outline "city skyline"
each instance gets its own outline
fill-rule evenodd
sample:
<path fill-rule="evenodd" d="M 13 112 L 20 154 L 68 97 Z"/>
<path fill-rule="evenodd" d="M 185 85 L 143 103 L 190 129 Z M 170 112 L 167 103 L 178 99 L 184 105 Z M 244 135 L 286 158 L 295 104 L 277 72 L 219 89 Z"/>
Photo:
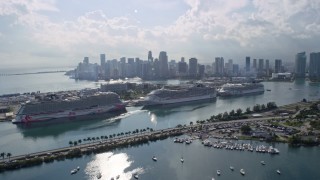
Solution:
<path fill-rule="evenodd" d="M 2 25 L 0 29 L 0 54 L 2 67 L 43 65 L 54 66 L 73 66 L 86 55 L 92 60 L 99 62 L 99 54 L 106 53 L 107 59 L 118 59 L 122 57 L 138 57 L 146 61 L 149 49 L 156 55 L 161 51 L 168 52 L 168 62 L 172 59 L 179 61 L 182 56 L 188 59 L 194 57 L 202 64 L 210 64 L 215 61 L 215 57 L 224 57 L 225 61 L 232 58 L 234 63 L 242 64 L 247 56 L 258 59 L 269 59 L 272 63 L 273 59 L 280 59 L 284 62 L 294 62 L 296 53 L 304 51 L 308 54 L 312 52 L 318 52 L 317 41 L 320 37 L 319 21 L 320 2 L 312 0 L 290 2 L 286 0 L 265 2 L 260 0 L 222 1 L 177 0 L 171 1 L 162 1 L 158 0 L 150 1 L 143 0 L 135 1 L 119 1 L 115 2 L 94 0 L 89 3 L 74 1 L 65 2 L 60 0 L 43 1 L 39 0 L 21 1 L 0 1 L 0 21 Z"/>

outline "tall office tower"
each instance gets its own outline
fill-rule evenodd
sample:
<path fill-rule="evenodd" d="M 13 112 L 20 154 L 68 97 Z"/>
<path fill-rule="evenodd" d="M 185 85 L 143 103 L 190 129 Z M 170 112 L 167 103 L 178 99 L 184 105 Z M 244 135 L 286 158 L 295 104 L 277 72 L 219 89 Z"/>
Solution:
<path fill-rule="evenodd" d="M 295 77 L 298 78 L 303 78 L 305 77 L 306 65 L 306 54 L 305 52 L 301 52 L 301 53 L 296 54 L 295 59 Z"/>
<path fill-rule="evenodd" d="M 238 76 L 239 74 L 239 65 L 237 64 L 233 64 L 233 75 Z"/>
<path fill-rule="evenodd" d="M 160 78 L 167 78 L 168 76 L 168 71 L 169 73 L 168 66 L 168 57 L 166 52 L 165 51 L 161 51 L 159 55 L 159 63 L 160 67 L 159 65 L 160 71 Z"/>
<path fill-rule="evenodd" d="M 141 78 L 142 78 L 142 60 L 140 60 L 137 56 L 135 59 L 135 71 L 137 76 Z"/>
<path fill-rule="evenodd" d="M 148 53 L 148 61 L 153 62 L 153 58 L 152 53 L 150 50 Z"/>
<path fill-rule="evenodd" d="M 185 62 L 185 58 L 183 57 L 181 57 L 181 62 Z"/>
<path fill-rule="evenodd" d="M 121 57 L 120 60 L 120 64 L 119 69 L 120 73 L 120 77 L 124 78 L 127 77 L 126 70 L 127 69 L 126 64 L 126 57 Z"/>
<path fill-rule="evenodd" d="M 199 63 L 198 70 L 199 68 L 198 73 L 200 77 L 204 77 L 205 73 L 205 65 L 200 65 Z"/>
<path fill-rule="evenodd" d="M 154 62 L 154 76 L 157 78 L 161 77 L 160 76 L 160 63 L 157 57 L 156 59 L 155 57 Z"/>
<path fill-rule="evenodd" d="M 256 70 L 257 70 L 257 59 L 253 59 L 253 69 Z"/>
<path fill-rule="evenodd" d="M 264 59 L 259 59 L 258 66 L 258 72 L 261 73 L 263 72 L 264 66 Z"/>
<path fill-rule="evenodd" d="M 320 52 L 313 52 L 311 53 L 310 54 L 309 71 L 309 75 L 310 79 L 320 79 Z"/>
<path fill-rule="evenodd" d="M 178 64 L 178 72 L 180 76 L 185 76 L 187 73 L 187 64 L 184 60 L 184 58 L 181 58 L 181 60 Z"/>
<path fill-rule="evenodd" d="M 198 67 L 198 63 L 196 58 L 190 58 L 189 61 L 189 76 L 192 77 L 196 77 L 198 72 L 197 73 Z"/>
<path fill-rule="evenodd" d="M 281 73 L 282 71 L 281 70 L 282 64 L 282 60 L 280 59 L 275 59 L 275 71 L 273 72 L 277 73 Z"/>
<path fill-rule="evenodd" d="M 266 59 L 266 63 L 265 67 L 266 71 L 266 76 L 269 76 L 270 74 L 270 70 L 269 59 Z"/>
<path fill-rule="evenodd" d="M 250 57 L 247 56 L 246 59 L 246 72 L 250 72 Z"/>
<path fill-rule="evenodd" d="M 224 74 L 224 61 L 223 57 L 216 57 L 215 60 L 215 74 L 218 76 L 223 76 Z"/>
<path fill-rule="evenodd" d="M 126 72 L 128 77 L 134 77 L 136 76 L 135 69 L 135 65 L 134 58 L 129 58 L 127 59 L 128 61 L 128 67 L 126 68 Z"/>
<path fill-rule="evenodd" d="M 111 77 L 110 78 L 111 72 L 110 68 L 111 64 L 111 62 L 112 61 L 108 60 L 105 65 L 104 72 L 105 70 L 104 74 L 104 78 L 105 80 L 109 80 Z"/>
<path fill-rule="evenodd" d="M 83 63 L 85 64 L 89 64 L 89 57 L 84 57 Z"/>
<path fill-rule="evenodd" d="M 233 74 L 233 60 L 231 59 L 229 59 L 226 67 L 227 71 L 227 74 L 230 76 L 234 75 Z"/>
<path fill-rule="evenodd" d="M 100 65 L 103 66 L 104 66 L 106 62 L 106 58 L 105 54 L 100 54 Z"/>

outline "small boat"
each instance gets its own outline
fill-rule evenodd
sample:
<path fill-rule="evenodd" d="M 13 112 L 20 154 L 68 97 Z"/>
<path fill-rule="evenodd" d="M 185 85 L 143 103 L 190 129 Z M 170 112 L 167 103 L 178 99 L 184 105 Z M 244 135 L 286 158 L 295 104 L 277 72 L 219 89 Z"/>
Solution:
<path fill-rule="evenodd" d="M 279 174 L 281 174 L 280 170 L 279 169 L 275 171 Z"/>
<path fill-rule="evenodd" d="M 133 176 L 135 179 L 139 179 L 138 174 L 134 174 Z"/>
<path fill-rule="evenodd" d="M 271 89 L 266 89 L 266 91 L 271 91 Z"/>
<path fill-rule="evenodd" d="M 217 170 L 217 175 L 220 176 L 221 175 L 221 171 L 219 170 Z"/>
<path fill-rule="evenodd" d="M 76 174 L 78 172 L 77 169 L 73 169 L 72 171 L 71 169 L 71 175 Z"/>
<path fill-rule="evenodd" d="M 182 164 L 184 161 L 183 157 L 182 156 L 180 160 Z"/>
<path fill-rule="evenodd" d="M 77 168 L 77 171 L 81 170 L 80 169 L 79 165 Z"/>
<path fill-rule="evenodd" d="M 259 162 L 263 165 L 265 165 L 267 164 L 263 161 Z"/>
<path fill-rule="evenodd" d="M 234 169 L 234 167 L 232 166 L 230 166 L 230 170 L 233 171 Z"/>
<path fill-rule="evenodd" d="M 99 172 L 96 177 L 98 178 L 96 179 L 100 179 L 102 176 L 100 172 Z"/>
<path fill-rule="evenodd" d="M 212 177 L 212 180 L 214 180 L 216 179 Z"/>
<path fill-rule="evenodd" d="M 243 175 L 245 175 L 245 173 L 244 169 L 240 169 L 240 173 Z"/>
<path fill-rule="evenodd" d="M 152 158 L 153 161 L 157 161 L 157 159 L 154 155 Z"/>

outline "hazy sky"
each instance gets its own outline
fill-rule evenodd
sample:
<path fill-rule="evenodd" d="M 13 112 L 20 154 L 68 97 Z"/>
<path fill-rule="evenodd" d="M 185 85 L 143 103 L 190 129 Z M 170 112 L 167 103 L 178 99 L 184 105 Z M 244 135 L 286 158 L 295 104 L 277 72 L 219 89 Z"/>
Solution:
<path fill-rule="evenodd" d="M 159 51 L 166 50 L 170 59 L 180 60 L 183 55 L 186 59 L 197 57 L 200 63 L 212 63 L 215 56 L 222 56 L 225 60 L 230 59 L 243 63 L 246 55 L 256 58 L 271 59 L 280 58 L 286 61 L 292 61 L 296 53 L 302 51 L 320 51 L 320 0 L 314 0 L 112 0 L 0 0 L 0 57 L 1 67 L 8 67 L 17 65 L 30 66 L 50 66 L 77 65 L 85 56 L 89 56 L 91 62 L 98 62 L 99 54 L 104 52 L 108 59 L 118 59 L 122 57 L 139 57 L 146 60 L 148 50 L 153 51 L 153 56 L 158 57 Z"/>

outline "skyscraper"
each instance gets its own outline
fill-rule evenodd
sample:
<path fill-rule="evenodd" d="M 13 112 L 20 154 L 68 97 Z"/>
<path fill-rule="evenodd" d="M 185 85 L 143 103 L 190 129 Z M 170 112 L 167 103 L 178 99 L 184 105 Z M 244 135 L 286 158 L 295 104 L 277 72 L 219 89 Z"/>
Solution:
<path fill-rule="evenodd" d="M 197 73 L 198 67 L 198 63 L 196 58 L 190 58 L 189 61 L 189 76 L 192 77 L 196 77 L 198 72 Z"/>
<path fill-rule="evenodd" d="M 306 54 L 305 52 L 301 52 L 301 53 L 296 54 L 295 59 L 295 77 L 298 78 L 303 78 L 305 77 L 306 65 Z"/>
<path fill-rule="evenodd" d="M 320 52 L 313 52 L 311 53 L 310 54 L 309 71 L 309 75 L 310 79 L 320 79 Z"/>
<path fill-rule="evenodd" d="M 275 59 L 275 71 L 273 72 L 277 73 L 281 73 L 282 60 L 280 59 Z"/>
<path fill-rule="evenodd" d="M 167 78 L 169 74 L 168 65 L 168 57 L 166 52 L 165 51 L 161 51 L 159 54 L 159 62 L 160 78 Z"/>
<path fill-rule="evenodd" d="M 180 76 L 185 76 L 187 73 L 187 63 L 185 62 L 183 57 L 182 57 L 180 62 L 178 64 L 178 72 Z"/>
<path fill-rule="evenodd" d="M 153 58 L 152 53 L 150 50 L 148 53 L 148 61 L 153 62 Z"/>
<path fill-rule="evenodd" d="M 258 66 L 258 72 L 261 74 L 263 72 L 264 68 L 264 59 L 259 59 Z"/>
<path fill-rule="evenodd" d="M 106 61 L 105 54 L 100 54 L 100 72 L 102 77 L 104 77 L 105 71 L 105 67 Z"/>
<path fill-rule="evenodd" d="M 256 70 L 257 68 L 257 59 L 253 59 L 253 69 Z"/>
<path fill-rule="evenodd" d="M 246 72 L 250 72 L 250 57 L 247 56 L 246 59 Z"/>
<path fill-rule="evenodd" d="M 224 61 L 223 57 L 216 57 L 215 60 L 215 74 L 218 76 L 223 76 L 224 74 Z"/>
<path fill-rule="evenodd" d="M 269 76 L 271 74 L 269 73 L 270 71 L 269 59 L 266 59 L 266 63 L 265 68 L 266 72 L 266 76 Z"/>

